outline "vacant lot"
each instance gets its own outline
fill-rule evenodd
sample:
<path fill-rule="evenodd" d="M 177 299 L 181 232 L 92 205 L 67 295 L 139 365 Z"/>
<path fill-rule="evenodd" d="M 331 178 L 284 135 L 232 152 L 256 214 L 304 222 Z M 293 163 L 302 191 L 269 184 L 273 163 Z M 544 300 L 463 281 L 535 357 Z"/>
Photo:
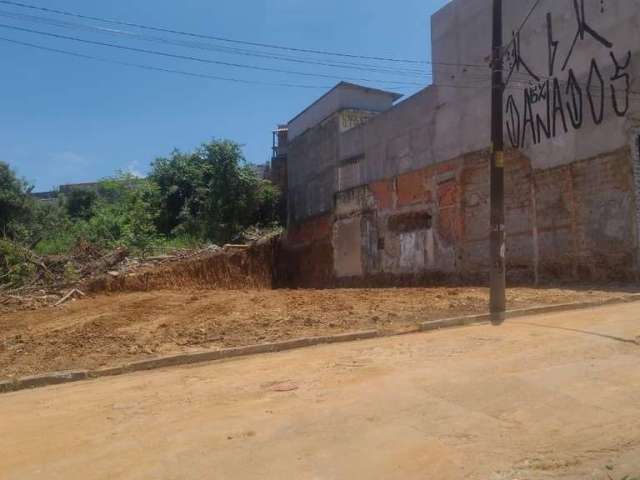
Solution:
<path fill-rule="evenodd" d="M 76 480 L 190 479 L 277 480 L 361 479 L 374 480 L 637 480 L 640 472 L 640 348 L 635 340 L 640 333 L 640 303 L 515 319 L 498 329 L 487 325 L 335 345 L 166 369 L 0 395 L 0 477 L 4 480 Z"/>
<path fill-rule="evenodd" d="M 79 368 L 91 369 L 162 354 L 257 344 L 306 336 L 314 336 L 376 328 L 385 331 L 402 331 L 421 321 L 486 311 L 488 290 L 478 288 L 430 288 L 424 289 L 218 291 L 213 290 L 171 291 L 102 295 L 54 308 L 0 314 L 0 378 Z M 582 289 L 539 289 L 517 288 L 509 291 L 510 308 L 591 300 L 599 300 L 623 296 L 626 292 Z"/>

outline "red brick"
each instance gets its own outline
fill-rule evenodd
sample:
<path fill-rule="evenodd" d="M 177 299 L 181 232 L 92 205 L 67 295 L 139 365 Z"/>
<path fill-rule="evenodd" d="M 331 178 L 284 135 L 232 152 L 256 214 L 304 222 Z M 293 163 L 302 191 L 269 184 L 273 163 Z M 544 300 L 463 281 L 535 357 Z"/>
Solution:
<path fill-rule="evenodd" d="M 393 207 L 393 182 L 389 180 L 385 180 L 387 181 L 382 181 L 371 183 L 369 187 L 375 199 L 377 208 L 380 209 L 389 209 Z"/>
<path fill-rule="evenodd" d="M 315 218 L 291 228 L 288 232 L 287 239 L 291 244 L 298 244 L 314 242 L 330 237 L 333 223 L 331 215 L 326 215 L 324 216 Z"/>
<path fill-rule="evenodd" d="M 431 201 L 431 193 L 426 186 L 426 177 L 424 169 L 419 171 L 413 172 L 399 176 L 397 179 L 397 191 L 398 206 L 404 206 L 418 203 Z"/>
<path fill-rule="evenodd" d="M 451 181 L 445 183 L 438 186 L 438 204 L 441 208 L 444 207 L 448 207 L 457 205 L 459 201 L 459 194 L 460 190 L 458 185 L 455 181 Z"/>

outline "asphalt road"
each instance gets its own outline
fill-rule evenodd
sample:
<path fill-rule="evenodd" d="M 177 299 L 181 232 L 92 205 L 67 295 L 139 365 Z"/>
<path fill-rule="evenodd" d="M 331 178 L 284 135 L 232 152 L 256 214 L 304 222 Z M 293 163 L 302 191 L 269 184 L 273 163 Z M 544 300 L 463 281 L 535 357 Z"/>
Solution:
<path fill-rule="evenodd" d="M 618 479 L 640 474 L 640 303 L 519 319 L 500 327 L 480 326 L 284 352 L 189 367 L 162 370 L 0 395 L 0 478 L 4 480 L 57 479 L 426 479 Z"/>

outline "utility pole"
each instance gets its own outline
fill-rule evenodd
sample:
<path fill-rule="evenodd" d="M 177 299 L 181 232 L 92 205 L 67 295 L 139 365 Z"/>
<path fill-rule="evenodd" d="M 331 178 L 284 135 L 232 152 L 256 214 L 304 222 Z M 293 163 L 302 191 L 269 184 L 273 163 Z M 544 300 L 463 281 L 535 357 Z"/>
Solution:
<path fill-rule="evenodd" d="M 492 64 L 491 134 L 492 146 L 490 177 L 490 188 L 491 192 L 490 205 L 490 226 L 491 230 L 490 241 L 490 310 L 493 324 L 501 324 L 504 320 L 504 315 L 506 308 L 506 260 L 504 189 L 504 142 L 503 119 L 503 98 L 504 94 L 503 73 L 503 51 L 502 0 L 493 0 Z"/>

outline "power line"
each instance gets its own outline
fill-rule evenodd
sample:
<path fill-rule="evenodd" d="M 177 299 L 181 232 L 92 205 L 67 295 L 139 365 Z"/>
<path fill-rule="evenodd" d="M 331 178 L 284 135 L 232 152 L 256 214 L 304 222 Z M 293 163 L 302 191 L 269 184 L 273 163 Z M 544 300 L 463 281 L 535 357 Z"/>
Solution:
<path fill-rule="evenodd" d="M 334 86 L 328 85 L 312 85 L 277 82 L 269 82 L 220 76 L 161 67 L 117 60 L 61 49 L 16 40 L 0 36 L 0 41 L 50 52 L 78 58 L 140 69 L 150 71 L 180 75 L 194 78 L 198 78 L 250 85 L 281 87 L 320 90 L 328 90 Z M 482 83 L 478 82 L 474 84 L 432 84 L 428 86 L 467 90 L 471 90 L 490 89 L 488 81 Z M 529 87 L 528 85 L 516 82 L 509 88 L 522 91 Z M 640 101 L 640 98 L 630 98 L 631 101 Z M 635 95 L 636 92 L 629 92 Z M 605 94 L 604 97 L 611 97 Z"/>
<path fill-rule="evenodd" d="M 406 76 L 413 76 L 428 77 L 433 75 L 425 71 L 384 67 L 374 65 L 340 61 L 327 62 L 286 56 L 242 49 L 235 47 L 228 47 L 199 42 L 172 39 L 129 31 L 102 27 L 98 26 L 55 19 L 39 16 L 0 10 L 0 16 L 17 20 L 76 30 L 81 30 L 123 36 L 130 38 L 157 43 L 166 44 L 217 52 L 283 61 L 288 62 L 333 67 L 331 68 L 347 69 Z"/>
<path fill-rule="evenodd" d="M 369 56 L 323 50 L 308 49 L 279 45 L 233 39 L 217 36 L 201 34 L 190 32 L 123 21 L 94 16 L 84 15 L 64 10 L 54 9 L 8 0 L 0 0 L 0 3 L 28 9 L 39 10 L 45 12 L 99 22 L 173 34 L 178 35 L 244 45 L 302 53 L 341 57 L 345 58 L 370 60 L 420 65 L 425 65 L 429 64 L 434 65 L 453 66 L 476 67 L 486 68 L 486 65 L 478 64 L 468 64 L 441 62 L 436 62 L 408 59 L 403 59 L 375 56 Z"/>
<path fill-rule="evenodd" d="M 535 0 L 535 1 L 531 8 L 527 14 L 524 18 L 520 25 L 513 35 L 510 41 L 503 49 L 503 57 L 509 49 L 513 44 L 517 35 L 520 34 L 523 29 L 535 11 L 539 6 L 542 0 Z"/>
<path fill-rule="evenodd" d="M 348 77 L 296 71 L 274 68 L 220 61 L 198 57 L 168 53 L 159 51 L 121 45 L 98 41 L 84 39 L 77 37 L 58 34 L 4 24 L 0 24 L 0 28 L 26 32 L 56 38 L 75 41 L 82 43 L 113 48 L 123 50 L 183 60 L 195 61 L 200 63 L 213 64 L 238 68 L 272 72 L 318 78 L 324 78 L 336 80 L 342 80 L 383 83 L 397 85 L 420 86 L 424 86 L 424 83 L 388 80 Z"/>
<path fill-rule="evenodd" d="M 334 87 L 327 85 L 311 85 L 261 81 L 219 76 L 186 71 L 130 62 L 121 61 L 82 53 L 25 42 L 0 36 L 0 41 L 54 53 L 63 54 L 68 56 L 124 66 L 138 68 L 150 71 L 154 71 L 207 79 L 254 85 L 300 88 L 309 89 L 329 89 Z M 427 86 L 461 89 L 476 89 L 489 88 L 488 84 L 478 84 L 474 85 L 468 84 L 432 84 Z"/>
<path fill-rule="evenodd" d="M 152 71 L 156 71 L 202 78 L 239 83 L 255 85 L 272 86 L 311 89 L 329 89 L 331 86 L 297 84 L 274 82 L 267 82 L 212 75 L 147 65 L 110 59 L 46 46 L 20 41 L 0 36 L 0 41 L 33 48 L 45 51 L 57 53 L 75 57 L 126 66 L 139 68 Z"/>
<path fill-rule="evenodd" d="M 329 89 L 333 87 L 329 85 L 311 85 L 275 82 L 269 82 L 220 76 L 167 68 L 112 59 L 61 49 L 20 41 L 4 37 L 0 37 L 1 41 L 42 50 L 66 55 L 91 60 L 154 71 L 184 75 L 194 77 L 247 84 L 312 89 Z M 465 89 L 478 89 L 489 88 L 489 78 L 474 75 L 468 77 L 469 83 L 464 84 L 460 83 L 451 84 L 437 83 L 433 83 L 426 86 L 431 86 L 444 88 Z M 532 86 L 521 79 L 520 81 L 514 81 L 509 88 L 522 91 Z M 640 95 L 640 92 L 629 90 L 630 95 Z M 586 85 L 578 83 L 577 85 L 586 89 Z M 616 93 L 625 93 L 625 91 L 619 90 L 615 90 Z M 562 81 L 561 84 L 566 85 L 567 81 Z M 611 95 L 604 94 L 605 97 L 611 97 Z"/>

